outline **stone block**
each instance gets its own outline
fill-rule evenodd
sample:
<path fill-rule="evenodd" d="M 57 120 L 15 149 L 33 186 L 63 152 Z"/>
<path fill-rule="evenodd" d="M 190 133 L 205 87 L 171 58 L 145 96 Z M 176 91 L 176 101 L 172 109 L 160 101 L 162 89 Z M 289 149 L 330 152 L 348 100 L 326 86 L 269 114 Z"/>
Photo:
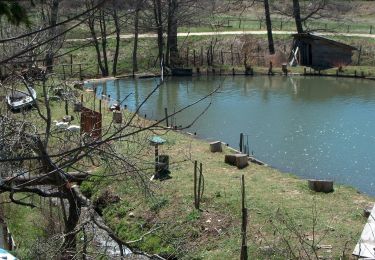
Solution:
<path fill-rule="evenodd" d="M 229 164 L 230 165 L 235 166 L 236 164 L 236 158 L 235 154 L 228 154 L 230 155 L 225 155 L 225 163 Z"/>
<path fill-rule="evenodd" d="M 219 141 L 215 141 L 217 142 L 211 142 L 210 145 L 210 151 L 214 153 L 217 152 L 222 152 L 222 143 Z"/>

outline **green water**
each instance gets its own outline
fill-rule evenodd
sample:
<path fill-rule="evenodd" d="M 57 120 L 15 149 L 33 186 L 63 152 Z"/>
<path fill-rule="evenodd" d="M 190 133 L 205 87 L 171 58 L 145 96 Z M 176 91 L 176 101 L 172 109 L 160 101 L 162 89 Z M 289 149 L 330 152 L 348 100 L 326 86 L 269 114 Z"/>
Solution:
<path fill-rule="evenodd" d="M 169 112 L 176 111 L 201 98 L 219 87 L 216 93 L 194 106 L 178 114 L 173 121 L 178 125 L 187 126 L 208 107 L 207 111 L 187 130 L 190 132 L 196 132 L 199 137 L 211 140 L 221 140 L 233 147 L 239 147 L 239 133 L 246 134 L 245 143 L 249 145 L 249 151 L 261 160 L 281 170 L 293 173 L 304 178 L 331 179 L 339 183 L 351 185 L 366 193 L 374 195 L 375 145 L 375 82 L 366 80 L 307 77 L 209 77 L 204 76 L 195 78 L 169 78 L 150 98 L 142 107 L 139 113 L 149 118 L 160 119 L 164 117 L 164 108 L 167 107 Z M 123 103 L 130 109 L 135 110 L 156 85 L 159 79 L 126 79 L 96 84 L 98 95 L 105 94 L 110 95 L 113 100 L 121 100 L 130 95 Z"/>

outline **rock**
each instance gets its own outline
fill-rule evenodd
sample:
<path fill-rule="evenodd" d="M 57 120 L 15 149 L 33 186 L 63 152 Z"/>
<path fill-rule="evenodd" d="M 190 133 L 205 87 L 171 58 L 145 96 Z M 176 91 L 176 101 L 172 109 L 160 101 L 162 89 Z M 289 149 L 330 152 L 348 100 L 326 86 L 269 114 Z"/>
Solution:
<path fill-rule="evenodd" d="M 308 180 L 308 187 L 312 190 L 313 190 L 317 192 L 322 192 L 327 193 L 332 192 L 334 191 L 333 186 L 333 181 L 327 180 L 319 180 L 312 179 Z"/>
<path fill-rule="evenodd" d="M 217 142 L 211 142 L 210 145 L 210 151 L 213 153 L 218 152 L 222 152 L 222 143 L 219 141 L 215 141 Z"/>
<path fill-rule="evenodd" d="M 366 207 L 363 209 L 363 216 L 366 218 L 368 218 L 370 215 L 372 211 L 373 207 L 373 205 L 370 205 Z"/>
<path fill-rule="evenodd" d="M 129 217 L 134 218 L 135 216 L 133 212 L 130 212 L 128 215 Z"/>
<path fill-rule="evenodd" d="M 67 116 L 64 116 L 62 121 L 65 122 L 70 122 L 74 120 L 74 117 L 70 115 L 65 115 Z"/>

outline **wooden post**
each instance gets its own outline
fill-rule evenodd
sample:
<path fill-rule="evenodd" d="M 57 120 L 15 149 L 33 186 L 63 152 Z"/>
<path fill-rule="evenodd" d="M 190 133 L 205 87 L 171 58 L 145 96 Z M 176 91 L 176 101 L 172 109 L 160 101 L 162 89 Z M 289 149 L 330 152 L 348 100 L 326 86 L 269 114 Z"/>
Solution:
<path fill-rule="evenodd" d="M 101 115 L 102 111 L 102 101 L 100 98 L 99 103 L 99 112 Z"/>
<path fill-rule="evenodd" d="M 224 62 L 224 59 L 223 52 L 222 49 L 220 54 L 221 56 L 221 63 L 223 66 Z"/>
<path fill-rule="evenodd" d="M 79 67 L 79 72 L 80 80 L 83 80 L 82 75 L 82 65 L 80 62 Z"/>
<path fill-rule="evenodd" d="M 235 76 L 235 68 L 232 68 L 232 75 Z"/>
<path fill-rule="evenodd" d="M 197 196 L 197 161 L 194 161 L 194 205 L 196 209 L 198 209 Z"/>
<path fill-rule="evenodd" d="M 246 260 L 248 259 L 247 240 L 247 222 L 248 214 L 247 209 L 245 206 L 245 184 L 244 175 L 242 175 L 242 184 L 241 195 L 242 199 L 241 199 L 242 219 L 241 234 L 242 238 L 241 249 L 240 259 L 242 260 Z"/>
<path fill-rule="evenodd" d="M 155 177 L 156 179 L 159 178 L 158 169 L 159 169 L 158 164 L 158 159 L 159 155 L 158 148 L 158 144 L 155 144 Z"/>
<path fill-rule="evenodd" d="M 65 114 L 68 115 L 69 115 L 68 102 L 68 100 L 65 100 Z"/>
<path fill-rule="evenodd" d="M 167 108 L 165 108 L 165 114 L 166 122 L 166 126 L 169 127 L 168 113 Z"/>
<path fill-rule="evenodd" d="M 83 94 L 81 94 L 81 103 L 83 103 Z"/>
<path fill-rule="evenodd" d="M 234 63 L 233 50 L 233 44 L 231 44 L 231 64 L 233 67 Z"/>
<path fill-rule="evenodd" d="M 214 63 L 214 51 L 212 43 L 211 42 L 210 51 L 210 64 L 213 65 Z"/>
<path fill-rule="evenodd" d="M 243 133 L 240 133 L 240 140 L 239 145 L 240 151 L 242 154 L 243 150 L 243 137 L 244 137 Z"/>
<path fill-rule="evenodd" d="M 198 180 L 197 199 L 197 208 L 199 211 L 200 207 L 200 203 L 202 195 L 202 163 L 200 163 L 199 176 Z"/>
<path fill-rule="evenodd" d="M 201 66 L 203 66 L 203 46 L 201 46 L 201 55 L 200 53 Z"/>
<path fill-rule="evenodd" d="M 280 30 L 284 29 L 283 28 L 283 21 L 281 21 L 280 24 Z"/>
<path fill-rule="evenodd" d="M 355 69 L 354 73 L 354 77 L 357 77 L 357 71 Z"/>
<path fill-rule="evenodd" d="M 260 31 L 262 28 L 262 21 L 260 21 L 259 26 Z"/>
<path fill-rule="evenodd" d="M 239 20 L 239 27 L 237 28 L 241 28 L 241 17 Z"/>
<path fill-rule="evenodd" d="M 361 45 L 358 53 L 358 57 L 357 66 L 361 65 L 360 64 L 362 50 L 362 46 Z"/>
<path fill-rule="evenodd" d="M 349 33 L 350 29 L 350 25 L 348 25 L 347 28 L 347 33 Z"/>
<path fill-rule="evenodd" d="M 66 77 L 65 70 L 65 66 L 63 63 L 62 67 L 63 69 L 63 78 L 65 81 Z"/>
<path fill-rule="evenodd" d="M 370 30 L 369 34 L 373 34 L 372 33 L 373 26 L 371 24 L 370 29 Z"/>
<path fill-rule="evenodd" d="M 193 67 L 197 66 L 196 65 L 196 52 L 194 48 L 193 53 Z"/>
<path fill-rule="evenodd" d="M 189 65 L 189 49 L 187 46 L 186 53 L 186 63 L 188 67 Z"/>
<path fill-rule="evenodd" d="M 8 246 L 10 251 L 14 250 L 13 249 L 12 237 L 11 233 L 8 233 Z"/>
<path fill-rule="evenodd" d="M 70 74 L 72 77 L 73 73 L 73 54 L 70 54 Z"/>

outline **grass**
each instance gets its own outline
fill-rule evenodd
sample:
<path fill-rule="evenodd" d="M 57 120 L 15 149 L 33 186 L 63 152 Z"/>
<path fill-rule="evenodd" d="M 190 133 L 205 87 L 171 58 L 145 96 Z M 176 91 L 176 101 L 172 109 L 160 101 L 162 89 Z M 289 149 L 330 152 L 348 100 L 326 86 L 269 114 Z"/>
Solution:
<path fill-rule="evenodd" d="M 155 134 L 161 135 L 168 142 L 160 148 L 160 153 L 170 155 L 170 169 L 172 178 L 162 182 L 154 181 L 150 184 L 150 192 L 145 193 L 137 178 L 133 178 L 132 174 L 121 175 L 114 179 L 105 177 L 114 172 L 101 167 L 95 169 L 96 176 L 90 181 L 83 184 L 82 189 L 94 201 L 107 191 L 120 197 L 120 203 L 110 204 L 103 208 L 103 215 L 107 223 L 125 240 L 135 240 L 150 231 L 155 230 L 133 245 L 150 253 L 156 253 L 166 256 L 177 256 L 183 259 L 230 259 L 239 257 L 240 239 L 240 177 L 244 173 L 246 185 L 246 204 L 249 211 L 249 226 L 248 230 L 249 252 L 251 259 L 283 259 L 288 257 L 287 244 L 291 244 L 295 253 L 302 250 L 299 238 L 310 244 L 316 239 L 315 245 L 331 245 L 332 249 L 318 249 L 318 255 L 325 257 L 338 258 L 343 252 L 349 256 L 359 237 L 366 219 L 362 215 L 362 209 L 374 200 L 349 187 L 336 184 L 334 193 L 323 194 L 310 191 L 305 180 L 301 180 L 290 174 L 283 173 L 273 168 L 251 164 L 247 168 L 240 170 L 224 163 L 224 154 L 231 153 L 226 147 L 223 153 L 210 153 L 208 143 L 179 132 L 171 131 L 143 132 L 127 142 L 116 143 L 113 147 L 123 154 L 133 158 L 144 171 L 143 179 L 147 180 L 152 176 L 154 150 L 148 143 L 147 138 Z M 43 235 L 46 218 L 39 211 L 11 205 L 8 222 L 17 242 L 22 241 L 20 245 L 24 255 L 28 253 L 26 248 L 30 248 L 29 242 Z M 205 189 L 200 212 L 193 207 L 193 163 L 194 159 L 203 163 L 204 185 Z M 52 102 L 53 120 L 64 116 L 63 102 Z M 67 142 L 52 141 L 51 151 L 69 149 Z M 84 101 L 88 107 L 93 107 L 93 93 L 84 93 Z M 112 119 L 112 113 L 105 110 L 103 114 L 104 118 L 104 125 L 108 126 Z M 150 122 L 137 117 L 136 124 L 144 126 Z M 31 112 L 27 118 L 32 121 L 37 119 L 35 112 Z M 89 162 L 84 162 L 81 167 L 90 167 Z M 124 111 L 125 118 L 129 118 L 130 112 Z M 30 222 L 39 224 L 30 227 Z M 305 244 L 310 254 L 312 250 Z M 80 114 L 73 114 L 78 119 Z"/>
<path fill-rule="evenodd" d="M 306 181 L 286 173 L 282 173 L 275 169 L 252 164 L 241 171 L 224 163 L 224 154 L 231 153 L 227 148 L 221 153 L 210 153 L 208 143 L 179 132 L 157 132 L 168 142 L 161 147 L 161 152 L 170 156 L 171 172 L 171 179 L 161 182 L 157 181 L 152 183 L 151 187 L 154 192 L 152 196 L 146 196 L 141 192 L 132 178 L 126 178 L 114 182 L 98 178 L 94 185 L 83 186 L 84 191 L 91 193 L 94 200 L 106 191 L 120 196 L 121 200 L 118 204 L 109 205 L 103 210 L 106 221 L 122 237 L 127 240 L 134 240 L 158 226 L 160 229 L 145 237 L 143 242 L 135 244 L 141 249 L 166 256 L 177 256 L 183 259 L 231 259 L 239 257 L 240 239 L 240 177 L 244 173 L 246 185 L 246 203 L 249 210 L 249 252 L 252 259 L 282 259 L 287 253 L 281 250 L 286 248 L 284 238 L 289 240 L 296 252 L 301 246 L 296 236 L 301 236 L 306 243 L 312 243 L 312 238 L 322 240 L 315 244 L 332 246 L 332 250 L 320 249 L 317 254 L 325 257 L 338 258 L 344 251 L 346 256 L 350 255 L 359 237 L 366 219 L 362 215 L 362 209 L 374 199 L 358 193 L 355 189 L 340 185 L 335 185 L 335 192 L 327 194 L 316 193 L 308 190 Z M 203 162 L 205 189 L 200 212 L 193 208 L 193 160 Z M 150 147 L 142 154 L 144 162 L 153 163 L 153 149 Z M 152 176 L 152 167 L 146 171 L 146 179 Z M 140 124 L 148 124 L 140 118 Z M 119 147 L 125 153 L 129 153 L 126 149 Z M 102 176 L 107 174 L 103 171 L 99 171 Z M 145 133 L 146 137 L 155 133 Z M 312 224 L 316 217 L 316 226 Z M 271 250 L 266 250 L 268 245 Z"/>

